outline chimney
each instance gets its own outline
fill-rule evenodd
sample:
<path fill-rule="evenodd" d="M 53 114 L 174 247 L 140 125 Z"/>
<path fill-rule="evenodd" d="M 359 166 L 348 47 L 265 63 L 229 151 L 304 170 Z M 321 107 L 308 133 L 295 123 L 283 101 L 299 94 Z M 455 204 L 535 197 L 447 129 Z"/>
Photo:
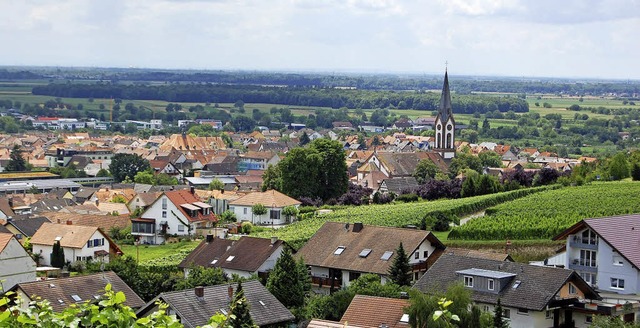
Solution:
<path fill-rule="evenodd" d="M 96 207 L 99 206 L 99 199 L 97 198 L 96 197 L 95 204 Z"/>
<path fill-rule="evenodd" d="M 271 245 L 273 245 L 277 242 L 278 238 L 276 236 L 272 236 L 271 239 Z"/>
<path fill-rule="evenodd" d="M 13 198 L 8 198 L 8 203 L 9 207 L 13 208 L 14 204 L 13 202 Z"/>
<path fill-rule="evenodd" d="M 212 234 L 208 234 L 207 236 L 206 234 L 206 242 L 209 243 L 213 242 L 214 236 Z"/>
<path fill-rule="evenodd" d="M 195 194 L 195 187 L 193 186 L 191 186 L 190 189 L 191 194 Z"/>
<path fill-rule="evenodd" d="M 194 290 L 195 295 L 199 300 L 203 300 L 204 298 L 204 287 L 202 286 L 196 286 Z"/>
<path fill-rule="evenodd" d="M 508 239 L 506 242 L 505 249 L 505 253 L 508 254 L 509 254 L 510 250 L 512 244 L 510 240 Z"/>
<path fill-rule="evenodd" d="M 66 223 L 66 225 L 72 225 L 73 224 L 72 220 L 67 220 Z"/>
<path fill-rule="evenodd" d="M 363 228 L 363 223 L 361 222 L 357 222 L 353 224 L 353 229 L 352 231 L 357 233 L 361 231 Z"/>
<path fill-rule="evenodd" d="M 57 222 L 57 224 L 61 224 L 61 221 L 58 217 Z"/>
<path fill-rule="evenodd" d="M 234 286 L 230 285 L 228 287 L 228 295 L 229 299 L 232 299 L 234 291 L 233 287 Z"/>

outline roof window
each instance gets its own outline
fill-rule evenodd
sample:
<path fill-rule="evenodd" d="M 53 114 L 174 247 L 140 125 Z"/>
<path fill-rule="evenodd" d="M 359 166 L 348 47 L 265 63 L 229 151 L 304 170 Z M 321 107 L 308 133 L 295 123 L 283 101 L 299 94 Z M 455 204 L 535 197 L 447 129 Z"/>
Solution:
<path fill-rule="evenodd" d="M 520 286 L 521 282 L 520 280 L 516 280 L 512 287 L 512 289 L 516 289 Z"/>
<path fill-rule="evenodd" d="M 359 253 L 359 257 L 365 258 L 370 254 L 372 250 L 370 249 L 364 249 Z"/>
<path fill-rule="evenodd" d="M 403 314 L 400 320 L 401 323 L 409 323 L 409 314 Z"/>
<path fill-rule="evenodd" d="M 392 251 L 387 251 L 381 256 L 381 260 L 386 261 L 388 261 L 390 259 L 394 252 Z"/>
<path fill-rule="evenodd" d="M 344 246 L 338 246 L 336 250 L 334 251 L 334 255 L 338 255 L 342 254 L 346 247 Z"/>
<path fill-rule="evenodd" d="M 83 300 L 78 296 L 79 295 L 74 294 L 72 295 L 71 296 L 71 297 L 74 301 L 79 302 Z"/>
<path fill-rule="evenodd" d="M 226 262 L 230 262 L 236 257 L 232 255 L 233 256 L 229 256 L 226 260 Z"/>

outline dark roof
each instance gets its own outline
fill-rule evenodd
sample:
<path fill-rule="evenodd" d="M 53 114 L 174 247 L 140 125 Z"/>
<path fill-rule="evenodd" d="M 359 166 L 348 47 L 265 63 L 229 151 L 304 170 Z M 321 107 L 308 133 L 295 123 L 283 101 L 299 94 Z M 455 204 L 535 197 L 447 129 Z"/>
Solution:
<path fill-rule="evenodd" d="M 9 200 L 6 198 L 0 198 L 0 211 L 6 215 L 4 216 L 11 217 L 15 215 L 15 214 L 9 204 Z"/>
<path fill-rule="evenodd" d="M 215 238 L 212 242 L 207 243 L 206 240 L 202 242 L 180 263 L 179 267 L 186 268 L 192 265 L 196 265 L 208 267 L 219 267 L 228 269 L 252 272 L 256 272 L 278 248 L 283 244 L 283 240 L 278 240 L 273 244 L 271 244 L 271 239 L 242 236 L 239 240 L 231 240 Z M 233 255 L 231 262 L 226 260 Z M 211 263 L 215 260 L 218 260 L 215 264 Z"/>
<path fill-rule="evenodd" d="M 42 199 L 30 205 L 33 213 L 37 213 L 48 212 L 57 212 L 63 209 L 64 207 L 77 205 L 73 200 L 64 198 L 60 198 L 58 199 Z"/>
<path fill-rule="evenodd" d="M 592 229 L 602 239 L 610 245 L 616 251 L 624 257 L 637 268 L 640 268 L 640 253 L 637 248 L 640 243 L 640 214 L 585 219 L 575 224 L 552 239 L 557 240 L 566 239 L 570 234 L 574 234 L 588 227 Z"/>
<path fill-rule="evenodd" d="M 437 248 L 445 248 L 442 244 L 430 231 L 366 225 L 358 232 L 353 231 L 354 224 L 349 225 L 347 230 L 345 223 L 331 222 L 326 222 L 297 253 L 296 257 L 303 257 L 306 265 L 329 268 L 342 269 L 353 271 L 386 275 L 391 264 L 396 256 L 395 252 L 401 241 L 407 254 L 412 254 L 422 242 L 427 240 Z M 387 260 L 381 260 L 384 252 L 394 252 L 392 257 Z M 365 249 L 372 250 L 365 258 L 358 255 Z M 333 254 L 340 245 L 345 248 L 340 255 Z"/>
<path fill-rule="evenodd" d="M 207 243 L 205 239 L 191 252 L 187 256 L 178 266 L 180 268 L 187 268 L 193 265 L 198 266 L 211 267 L 214 260 L 220 260 L 223 254 L 227 251 L 227 247 L 231 247 L 233 240 L 226 239 L 214 238 L 212 242 Z"/>
<path fill-rule="evenodd" d="M 7 222 L 7 225 L 11 225 L 21 232 L 25 237 L 29 237 L 33 236 L 43 223 L 51 222 L 45 217 L 34 217 L 32 218 L 25 218 L 17 219 L 15 218 L 9 222 Z"/>
<path fill-rule="evenodd" d="M 499 252 L 485 251 L 472 249 L 447 247 L 444 253 L 449 254 L 453 254 L 461 256 L 482 258 L 501 261 L 507 261 L 514 262 L 513 258 L 508 254 Z"/>
<path fill-rule="evenodd" d="M 455 272 L 470 269 L 492 270 L 515 275 L 497 294 L 473 290 L 471 299 L 476 302 L 491 304 L 496 304 L 499 297 L 503 306 L 528 309 L 538 311 L 542 311 L 566 283 L 570 281 L 580 290 L 584 292 L 587 299 L 599 299 L 598 295 L 575 271 L 558 268 L 523 264 L 514 262 L 500 261 L 447 254 L 443 254 L 416 283 L 414 287 L 425 293 L 443 291 L 453 284 L 461 281 L 461 276 Z M 520 281 L 519 285 L 515 288 L 516 281 Z"/>
<path fill-rule="evenodd" d="M 80 298 L 80 302 L 91 301 L 96 301 L 95 296 L 101 296 L 105 293 L 104 289 L 107 284 L 111 284 L 113 292 L 123 291 L 126 297 L 124 304 L 133 308 L 138 308 L 144 305 L 144 301 L 123 281 L 112 270 L 107 272 L 81 276 L 23 283 L 18 284 L 11 289 L 14 291 L 20 289 L 30 297 L 37 296 L 49 301 L 54 311 L 59 312 L 73 304 L 78 302 L 72 298 L 72 295 L 76 295 Z"/>
<path fill-rule="evenodd" d="M 8 233 L 13 235 L 13 233 L 4 226 L 5 225 L 0 224 L 0 233 Z"/>
<path fill-rule="evenodd" d="M 448 73 L 446 70 L 445 74 L 443 86 L 440 102 L 440 108 L 439 106 L 438 116 L 440 116 L 442 122 L 446 122 L 452 114 L 452 105 L 450 92 L 449 88 Z"/>
<path fill-rule="evenodd" d="M 341 319 L 340 322 L 351 326 L 362 327 L 383 327 L 383 325 L 390 328 L 409 328 L 408 322 L 404 323 L 399 322 L 405 313 L 404 308 L 410 305 L 409 300 L 405 299 L 397 299 L 384 297 L 356 295 L 351 302 Z"/>
<path fill-rule="evenodd" d="M 190 328 L 207 324 L 211 316 L 223 309 L 228 312 L 229 306 L 228 287 L 237 288 L 236 284 L 221 285 L 204 287 L 204 298 L 200 300 L 196 297 L 194 289 L 162 293 L 137 312 L 138 317 L 147 315 L 155 309 L 157 300 L 163 301 L 172 309 L 185 327 Z M 245 296 L 250 306 L 250 313 L 255 325 L 262 326 L 293 321 L 296 317 L 285 307 L 257 280 L 253 280 L 242 283 Z"/>
<path fill-rule="evenodd" d="M 412 191 L 420 186 L 417 181 L 414 177 L 396 177 L 392 178 L 383 180 L 382 184 L 385 184 L 389 192 L 392 192 L 396 194 L 401 194 L 402 190 Z"/>
<path fill-rule="evenodd" d="M 83 187 L 73 196 L 77 199 L 87 200 L 88 199 L 96 192 L 100 189 L 87 187 Z"/>
<path fill-rule="evenodd" d="M 430 158 L 427 152 L 402 153 L 386 152 L 379 152 L 375 154 L 380 161 L 390 172 L 391 176 L 412 176 L 419 162 L 423 159 Z"/>

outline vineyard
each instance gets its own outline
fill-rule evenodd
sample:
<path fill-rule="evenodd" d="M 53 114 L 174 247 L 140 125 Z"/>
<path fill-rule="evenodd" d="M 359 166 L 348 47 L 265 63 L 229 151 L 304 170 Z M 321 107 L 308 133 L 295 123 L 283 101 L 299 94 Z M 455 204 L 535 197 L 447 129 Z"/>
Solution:
<path fill-rule="evenodd" d="M 360 222 L 371 225 L 402 227 L 408 225 L 418 225 L 422 218 L 435 211 L 440 211 L 457 216 L 477 212 L 487 208 L 493 206 L 542 191 L 546 190 L 550 187 L 539 187 L 481 196 L 450 200 L 443 200 L 427 202 L 361 206 L 342 209 L 323 215 L 305 219 L 275 231 L 264 231 L 255 235 L 261 237 L 267 237 L 276 236 L 285 241 L 295 249 L 299 249 L 326 221 L 341 222 Z"/>
<path fill-rule="evenodd" d="M 586 218 L 619 215 L 640 212 L 640 182 L 601 182 L 579 187 L 569 187 L 535 194 L 512 201 L 504 203 L 488 209 L 485 217 L 473 219 L 464 225 L 456 228 L 449 234 L 448 238 L 465 240 L 548 239 L 553 237 L 580 220 Z"/>

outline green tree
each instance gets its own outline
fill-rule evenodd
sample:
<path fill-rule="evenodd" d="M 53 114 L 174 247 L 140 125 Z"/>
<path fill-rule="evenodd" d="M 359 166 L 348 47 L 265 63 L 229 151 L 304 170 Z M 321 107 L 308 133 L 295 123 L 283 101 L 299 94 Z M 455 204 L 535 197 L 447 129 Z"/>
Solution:
<path fill-rule="evenodd" d="M 230 210 L 227 210 L 220 214 L 220 220 L 223 222 L 236 222 L 237 220 L 237 218 L 234 212 Z"/>
<path fill-rule="evenodd" d="M 231 315 L 230 325 L 234 328 L 246 328 L 255 326 L 250 314 L 250 306 L 245 296 L 241 283 L 238 283 L 237 288 L 234 294 L 232 301 L 233 306 L 231 308 Z"/>
<path fill-rule="evenodd" d="M 497 304 L 494 310 L 494 327 L 497 328 L 506 328 L 510 325 L 504 320 L 503 315 L 503 309 L 501 305 L 501 301 L 499 297 L 497 303 Z"/>
<path fill-rule="evenodd" d="M 144 171 L 150 168 L 149 162 L 141 157 L 137 155 L 133 154 L 124 154 L 120 153 L 113 156 L 109 168 L 109 170 L 117 182 L 120 182 L 124 180 L 128 177 L 131 178 L 135 177 L 138 172 Z"/>
<path fill-rule="evenodd" d="M 416 167 L 415 171 L 412 176 L 415 177 L 419 184 L 423 184 L 427 181 L 434 178 L 438 170 L 435 164 L 429 158 L 420 160 L 420 161 Z"/>
<path fill-rule="evenodd" d="M 300 146 L 303 146 L 307 144 L 311 141 L 306 131 L 304 131 L 300 138 L 299 143 Z"/>
<path fill-rule="evenodd" d="M 267 168 L 263 174 L 263 178 L 262 191 L 271 190 L 282 190 L 282 177 L 280 173 L 280 166 L 276 165 L 276 166 L 270 164 Z"/>
<path fill-rule="evenodd" d="M 56 241 L 53 246 L 53 247 L 50 260 L 51 264 L 51 266 L 59 268 L 63 267 L 65 263 L 64 249 L 60 246 L 60 241 Z"/>
<path fill-rule="evenodd" d="M 498 154 L 496 152 L 490 151 L 484 151 L 479 154 L 478 157 L 480 159 L 482 167 L 490 167 L 497 168 L 502 167 L 502 157 Z"/>
<path fill-rule="evenodd" d="M 320 180 L 320 167 L 322 159 L 316 150 L 307 148 L 294 148 L 287 153 L 286 157 L 278 163 L 278 169 L 281 181 L 281 191 L 291 197 L 298 199 L 303 196 L 316 198 L 321 187 Z M 268 185 L 275 184 L 274 180 L 268 179 Z"/>
<path fill-rule="evenodd" d="M 287 222 L 291 222 L 291 219 L 296 217 L 299 213 L 299 211 L 297 207 L 292 205 L 291 206 L 287 206 L 282 209 L 282 213 L 285 217 Z"/>
<path fill-rule="evenodd" d="M 155 181 L 154 173 L 150 170 L 144 170 L 146 171 L 141 171 L 137 173 L 134 177 L 134 181 L 135 183 L 144 184 L 155 185 L 156 179 Z"/>
<path fill-rule="evenodd" d="M 209 186 L 209 190 L 223 190 L 224 188 L 224 184 L 221 180 L 217 179 L 213 179 L 210 183 Z"/>
<path fill-rule="evenodd" d="M 637 163 L 633 163 L 631 170 L 631 176 L 634 181 L 640 181 L 640 164 L 636 162 Z"/>
<path fill-rule="evenodd" d="M 301 266 L 295 262 L 289 248 L 285 248 L 281 256 L 277 261 L 269 276 L 266 287 L 280 302 L 288 308 L 300 307 L 304 305 L 305 295 L 308 289 L 308 275 L 305 268 L 304 273 L 307 274 L 307 279 L 303 278 Z"/>
<path fill-rule="evenodd" d="M 18 172 L 27 171 L 28 164 L 22 155 L 22 151 L 18 145 L 14 145 L 11 151 L 10 155 L 10 159 L 6 167 L 6 171 Z"/>
<path fill-rule="evenodd" d="M 104 169 L 101 169 L 97 172 L 96 177 L 109 177 L 111 176 L 108 170 Z"/>
<path fill-rule="evenodd" d="M 629 163 L 627 159 L 627 155 L 623 152 L 619 152 L 610 159 L 608 164 L 609 172 L 610 177 L 615 180 L 618 180 L 626 178 L 630 176 Z"/>
<path fill-rule="evenodd" d="M 258 216 L 259 217 L 267 213 L 267 208 L 262 204 L 254 204 L 251 209 L 254 216 Z"/>
<path fill-rule="evenodd" d="M 194 266 L 189 269 L 189 274 L 186 279 L 182 279 L 177 282 L 174 289 L 177 290 L 181 290 L 194 288 L 197 286 L 210 286 L 224 284 L 226 281 L 225 275 L 221 268 L 209 268 L 201 266 Z"/>
<path fill-rule="evenodd" d="M 319 172 L 320 184 L 320 188 L 318 196 L 325 201 L 333 198 L 337 198 L 346 192 L 348 188 L 348 179 L 347 168 L 344 150 L 341 144 L 337 141 L 322 138 L 314 140 L 311 144 L 310 148 L 317 151 L 321 158 Z"/>
<path fill-rule="evenodd" d="M 405 251 L 402 242 L 401 242 L 396 250 L 396 255 L 391 266 L 390 265 L 389 272 L 390 280 L 394 283 L 400 286 L 410 286 L 412 277 L 411 276 L 411 269 L 408 256 Z"/>

